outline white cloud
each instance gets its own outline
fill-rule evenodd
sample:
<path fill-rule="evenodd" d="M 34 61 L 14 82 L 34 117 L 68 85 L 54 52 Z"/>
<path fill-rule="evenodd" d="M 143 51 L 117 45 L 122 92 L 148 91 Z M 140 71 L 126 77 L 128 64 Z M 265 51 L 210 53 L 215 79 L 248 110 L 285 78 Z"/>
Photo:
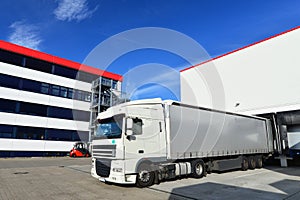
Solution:
<path fill-rule="evenodd" d="M 137 99 L 142 96 L 148 95 L 149 97 L 149 94 L 154 95 L 160 94 L 159 93 L 161 89 L 159 85 L 151 84 L 153 85 L 148 85 L 142 88 L 139 88 L 130 95 L 133 95 L 129 97 L 132 99 Z"/>
<path fill-rule="evenodd" d="M 74 21 L 72 20 L 78 21 L 78 22 L 87 18 L 91 17 L 93 13 L 97 10 L 98 6 L 96 7 L 92 10 L 89 9 L 88 5 L 87 0 L 61 0 L 60 2 L 59 0 L 58 7 L 54 10 L 54 14 L 57 19 L 63 21 Z"/>
<path fill-rule="evenodd" d="M 34 49 L 39 50 L 39 46 L 42 41 L 42 40 L 39 34 L 39 29 L 36 25 L 28 24 L 23 21 L 16 21 L 9 26 L 13 31 L 8 38 L 9 42 L 13 43 L 30 48 Z"/>
<path fill-rule="evenodd" d="M 167 66 L 160 64 L 152 63 L 148 64 L 142 65 L 131 70 L 123 76 L 123 81 L 122 86 L 123 92 L 125 92 L 131 100 L 141 99 L 148 98 L 154 98 L 159 97 L 163 99 L 167 99 L 171 98 L 175 99 L 179 99 L 180 91 L 180 87 L 179 85 L 180 81 L 179 72 Z"/>

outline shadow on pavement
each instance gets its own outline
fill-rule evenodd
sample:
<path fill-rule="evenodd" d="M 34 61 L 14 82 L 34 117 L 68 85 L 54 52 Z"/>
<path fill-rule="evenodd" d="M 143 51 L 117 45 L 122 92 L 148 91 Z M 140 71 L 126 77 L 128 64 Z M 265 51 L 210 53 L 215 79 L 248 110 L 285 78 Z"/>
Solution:
<path fill-rule="evenodd" d="M 173 189 L 169 198 L 169 200 L 194 199 L 226 199 L 230 200 L 235 199 L 244 199 L 242 200 L 251 199 L 253 200 L 256 199 L 272 200 L 277 199 L 299 199 L 300 195 L 300 181 L 290 180 L 285 178 L 284 180 L 270 184 L 276 192 L 272 192 L 240 187 L 210 182 L 188 186 L 176 188 Z M 288 190 L 286 185 L 289 185 Z"/>

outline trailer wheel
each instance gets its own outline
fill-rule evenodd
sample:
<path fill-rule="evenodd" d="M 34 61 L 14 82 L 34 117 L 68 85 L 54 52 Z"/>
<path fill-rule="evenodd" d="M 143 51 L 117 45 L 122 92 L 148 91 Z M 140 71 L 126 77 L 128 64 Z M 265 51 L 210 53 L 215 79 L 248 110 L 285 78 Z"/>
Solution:
<path fill-rule="evenodd" d="M 191 163 L 192 177 L 197 178 L 201 178 L 206 175 L 206 170 L 205 165 L 203 161 L 204 160 L 198 159 L 194 160 Z"/>
<path fill-rule="evenodd" d="M 242 164 L 241 163 L 241 168 L 244 172 L 245 171 L 248 169 L 249 165 L 248 158 L 247 157 L 243 157 Z"/>
<path fill-rule="evenodd" d="M 256 156 L 256 167 L 258 168 L 262 168 L 263 166 L 263 161 L 262 156 Z"/>
<path fill-rule="evenodd" d="M 155 176 L 154 172 L 152 171 L 150 165 L 146 163 L 142 163 L 139 167 L 138 170 L 137 179 L 136 181 L 137 187 L 146 187 L 152 185 L 154 180 Z"/>
<path fill-rule="evenodd" d="M 256 160 L 254 156 L 250 156 L 249 159 L 249 169 L 255 169 L 256 167 Z"/>

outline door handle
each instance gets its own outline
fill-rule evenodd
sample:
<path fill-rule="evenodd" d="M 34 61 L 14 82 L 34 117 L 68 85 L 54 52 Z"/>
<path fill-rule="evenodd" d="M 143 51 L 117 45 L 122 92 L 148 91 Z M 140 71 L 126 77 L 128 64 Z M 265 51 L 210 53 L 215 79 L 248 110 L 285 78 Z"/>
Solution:
<path fill-rule="evenodd" d="M 143 154 L 144 152 L 144 150 L 138 150 L 138 153 Z"/>

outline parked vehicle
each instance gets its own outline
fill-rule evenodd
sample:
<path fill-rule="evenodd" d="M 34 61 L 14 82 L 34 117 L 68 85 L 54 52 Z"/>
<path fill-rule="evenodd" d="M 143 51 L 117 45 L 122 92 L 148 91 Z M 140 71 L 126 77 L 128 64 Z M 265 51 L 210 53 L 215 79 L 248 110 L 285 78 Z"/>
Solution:
<path fill-rule="evenodd" d="M 98 130 L 92 143 L 92 167 L 91 172 L 92 176 L 104 181 L 122 184 L 135 184 L 140 187 L 145 187 L 163 180 L 171 179 L 180 176 L 190 175 L 195 178 L 200 178 L 213 170 L 221 171 L 238 168 L 245 170 L 263 167 L 263 160 L 273 152 L 273 142 L 271 124 L 267 119 L 189 105 L 169 100 L 165 101 L 158 99 L 150 99 L 129 102 L 112 107 L 98 115 Z"/>
<path fill-rule="evenodd" d="M 91 156 L 87 148 L 87 144 L 83 142 L 76 142 L 73 147 L 71 151 L 70 152 L 70 157 L 89 157 Z"/>

